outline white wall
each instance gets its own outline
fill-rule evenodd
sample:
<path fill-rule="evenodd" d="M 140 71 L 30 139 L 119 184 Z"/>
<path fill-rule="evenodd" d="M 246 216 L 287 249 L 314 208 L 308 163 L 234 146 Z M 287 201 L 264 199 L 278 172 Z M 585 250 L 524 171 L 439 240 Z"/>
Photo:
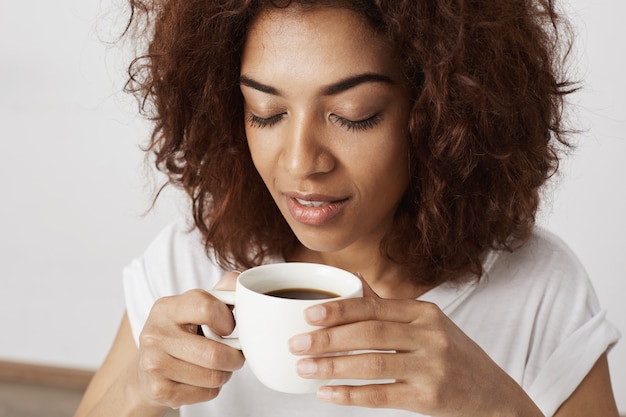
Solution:
<path fill-rule="evenodd" d="M 105 355 L 123 310 L 120 270 L 129 260 L 141 253 L 156 231 L 177 212 L 172 205 L 159 205 L 155 213 L 142 217 L 150 205 L 153 184 L 147 177 L 140 146 L 148 135 L 147 125 L 137 116 L 135 100 L 119 91 L 125 71 L 116 52 L 102 41 L 114 39 L 105 22 L 96 23 L 100 0 L 0 1 L 0 176 L 2 182 L 0 200 L 0 358 L 90 368 L 95 368 Z"/>
<path fill-rule="evenodd" d="M 123 311 L 120 270 L 132 257 L 139 255 L 152 236 L 179 211 L 174 193 L 166 195 L 155 211 L 142 218 L 142 213 L 149 207 L 155 180 L 146 177 L 140 145 L 148 134 L 148 126 L 135 116 L 135 101 L 118 92 L 123 82 L 124 69 L 117 52 L 106 47 L 101 38 L 109 39 L 106 22 L 95 25 L 103 0 L 41 0 L 33 2 L 0 2 L 0 176 L 3 180 L 0 198 L 0 359 L 95 369 L 105 355 Z M 626 334 L 626 225 L 624 218 L 626 211 L 626 87 L 621 75 L 626 65 L 626 26 L 619 19 L 626 14 L 626 2 L 613 0 L 569 0 L 579 37 L 577 49 L 579 77 L 585 80 L 584 90 L 577 95 L 576 119 L 578 126 L 586 129 L 577 152 L 565 161 L 553 202 L 545 205 L 540 222 L 566 239 L 582 259 L 613 322 Z M 626 412 L 626 346 L 623 340 L 610 354 L 614 385 L 620 409 Z"/>

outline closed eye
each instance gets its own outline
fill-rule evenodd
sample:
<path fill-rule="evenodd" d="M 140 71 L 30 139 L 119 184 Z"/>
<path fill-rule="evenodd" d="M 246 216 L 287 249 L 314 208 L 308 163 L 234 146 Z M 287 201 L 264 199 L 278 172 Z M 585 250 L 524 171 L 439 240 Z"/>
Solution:
<path fill-rule="evenodd" d="M 282 113 L 266 118 L 261 117 L 250 113 L 247 119 L 249 125 L 253 128 L 257 128 L 272 127 L 283 119 L 285 113 Z"/>
<path fill-rule="evenodd" d="M 333 120 L 341 127 L 345 128 L 350 131 L 361 131 L 369 129 L 373 127 L 379 123 L 382 119 L 382 114 L 378 113 L 366 119 L 356 121 L 350 120 L 334 114 L 331 114 L 330 117 Z"/>

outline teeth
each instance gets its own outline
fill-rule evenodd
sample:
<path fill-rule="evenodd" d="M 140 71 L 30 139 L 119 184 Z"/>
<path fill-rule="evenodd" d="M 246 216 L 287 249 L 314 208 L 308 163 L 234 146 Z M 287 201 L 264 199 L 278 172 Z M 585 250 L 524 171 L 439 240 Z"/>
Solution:
<path fill-rule="evenodd" d="M 320 207 L 324 206 L 328 204 L 328 202 L 322 201 L 312 201 L 304 200 L 297 198 L 296 197 L 296 201 L 300 204 L 306 207 Z"/>

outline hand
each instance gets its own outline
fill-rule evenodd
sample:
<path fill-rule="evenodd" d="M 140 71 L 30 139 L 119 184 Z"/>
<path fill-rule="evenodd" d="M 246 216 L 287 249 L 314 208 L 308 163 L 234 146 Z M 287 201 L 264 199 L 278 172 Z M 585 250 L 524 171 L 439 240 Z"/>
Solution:
<path fill-rule="evenodd" d="M 299 355 L 313 355 L 362 350 L 380 350 L 387 351 L 328 357 L 303 359 L 298 364 L 298 373 L 305 378 L 332 379 L 361 379 L 365 380 L 392 379 L 393 383 L 358 386 L 323 386 L 317 393 L 321 399 L 338 404 L 403 409 L 431 416 L 474 416 L 507 415 L 542 416 L 540 412 L 517 383 L 492 361 L 484 351 L 466 335 L 434 304 L 413 300 L 384 300 L 375 295 L 371 289 L 366 288 L 367 297 L 330 302 L 312 307 L 306 311 L 307 320 L 312 324 L 326 328 L 292 338 L 289 343 L 292 352 Z"/>
<path fill-rule="evenodd" d="M 141 389 L 148 405 L 175 408 L 185 405 L 211 400 L 217 396 L 222 386 L 230 379 L 232 372 L 243 367 L 244 359 L 241 352 L 218 342 L 213 341 L 197 334 L 198 324 L 206 324 L 218 334 L 227 335 L 233 331 L 235 323 L 229 307 L 222 303 L 205 291 L 199 290 L 191 290 L 181 295 L 162 298 L 155 303 L 140 336 L 138 377 Z M 237 273 L 229 273 L 219 282 L 215 289 L 232 289 Z"/>

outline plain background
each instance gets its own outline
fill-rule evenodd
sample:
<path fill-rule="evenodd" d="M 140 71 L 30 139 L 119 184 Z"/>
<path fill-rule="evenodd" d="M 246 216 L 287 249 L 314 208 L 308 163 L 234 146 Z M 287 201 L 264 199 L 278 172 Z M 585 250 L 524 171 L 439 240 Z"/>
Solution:
<path fill-rule="evenodd" d="M 115 6 L 103 0 L 11 1 L 0 2 L 0 220 L 0 359 L 91 369 L 96 369 L 107 352 L 124 309 L 120 269 L 141 253 L 155 234 L 186 207 L 176 192 L 167 191 L 154 210 L 146 214 L 154 192 L 163 181 L 144 162 L 140 147 L 148 137 L 149 125 L 136 115 L 136 102 L 121 92 L 126 62 L 121 52 L 106 42 L 115 38 L 111 27 L 121 28 L 124 17 Z M 609 317 L 626 336 L 626 185 L 626 88 L 622 73 L 626 66 L 625 29 L 626 2 L 619 0 L 572 0 L 566 5 L 579 35 L 572 61 L 577 79 L 583 79 L 583 90 L 573 99 L 572 116 L 577 128 L 584 129 L 577 151 L 563 162 L 561 174 L 550 187 L 552 191 L 541 212 L 540 223 L 565 238 L 586 266 Z M 615 392 L 621 412 L 626 412 L 626 344 L 623 340 L 609 355 Z"/>

